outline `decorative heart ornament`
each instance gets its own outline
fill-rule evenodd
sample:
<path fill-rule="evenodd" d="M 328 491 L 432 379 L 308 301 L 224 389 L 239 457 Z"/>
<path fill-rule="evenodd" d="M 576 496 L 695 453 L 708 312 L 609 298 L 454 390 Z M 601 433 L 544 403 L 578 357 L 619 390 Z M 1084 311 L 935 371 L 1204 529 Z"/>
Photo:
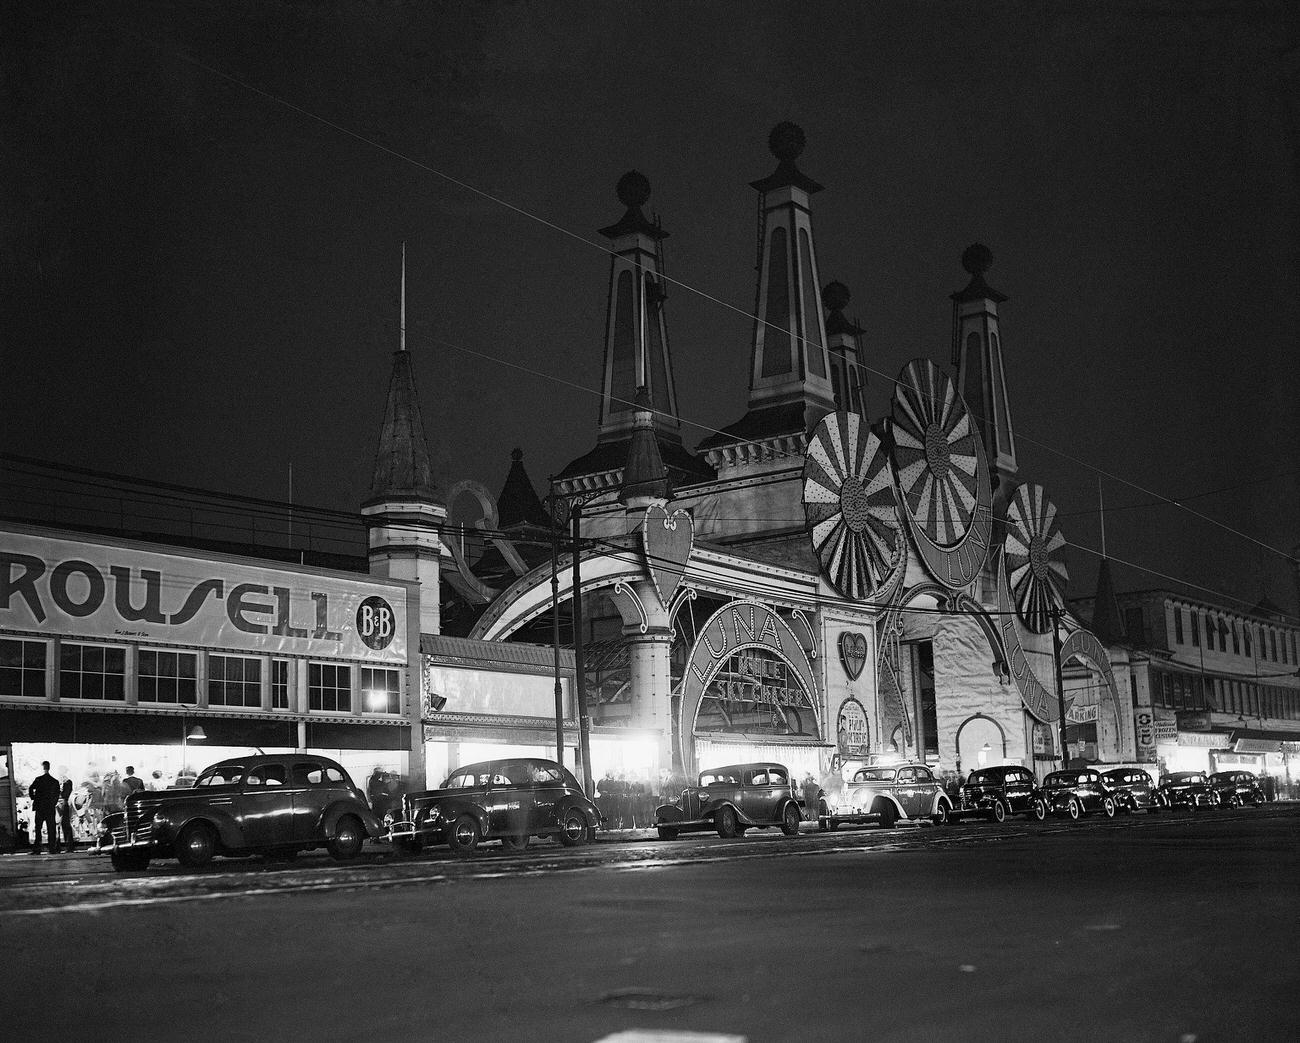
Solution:
<path fill-rule="evenodd" d="M 843 631 L 839 637 L 839 650 L 842 664 L 850 680 L 856 680 L 862 673 L 866 663 L 867 655 L 867 642 L 865 637 L 861 632 Z"/>
<path fill-rule="evenodd" d="M 669 607 L 673 597 L 683 580 L 686 566 L 693 549 L 693 522 L 688 512 L 679 508 L 670 514 L 663 506 L 655 505 L 647 508 L 642 529 L 643 547 L 647 567 L 659 598 L 665 609 Z"/>

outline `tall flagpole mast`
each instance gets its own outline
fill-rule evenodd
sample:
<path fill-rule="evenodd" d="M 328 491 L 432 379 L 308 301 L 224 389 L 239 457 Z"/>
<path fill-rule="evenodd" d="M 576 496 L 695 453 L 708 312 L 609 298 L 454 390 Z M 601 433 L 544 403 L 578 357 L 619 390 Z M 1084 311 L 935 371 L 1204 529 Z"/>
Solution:
<path fill-rule="evenodd" d="M 402 260 L 400 306 L 400 321 L 399 325 L 400 335 L 400 351 L 406 351 L 406 309 L 405 304 L 406 288 L 406 248 L 404 240 L 402 246 Z"/>
<path fill-rule="evenodd" d="M 1101 476 L 1098 474 L 1098 487 L 1099 505 L 1101 529 L 1101 555 L 1104 560 L 1107 556 L 1104 516 L 1104 502 Z"/>

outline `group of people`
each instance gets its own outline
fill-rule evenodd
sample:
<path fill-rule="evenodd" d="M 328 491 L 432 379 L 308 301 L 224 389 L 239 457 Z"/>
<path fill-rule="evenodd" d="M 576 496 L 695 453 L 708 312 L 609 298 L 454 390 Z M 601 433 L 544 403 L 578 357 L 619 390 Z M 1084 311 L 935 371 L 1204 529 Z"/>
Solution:
<path fill-rule="evenodd" d="M 134 766 L 127 766 L 122 775 L 113 769 L 103 775 L 96 771 L 78 786 L 68 774 L 61 780 L 50 772 L 50 762 L 42 760 L 42 772 L 26 788 L 29 823 L 20 814 L 19 829 L 30 831 L 32 854 L 40 854 L 43 842 L 51 853 L 74 850 L 78 843 L 94 839 L 104 816 L 125 810 L 126 798 L 134 791 L 149 788 L 145 780 L 135 774 Z M 154 788 L 161 788 L 161 774 L 155 771 Z"/>
<path fill-rule="evenodd" d="M 391 810 L 395 815 L 400 812 L 403 793 L 401 773 L 386 770 L 376 764 L 367 782 L 367 798 L 376 817 L 382 821 L 386 813 Z"/>
<path fill-rule="evenodd" d="M 660 773 L 657 783 L 640 776 L 627 777 L 625 773 L 615 774 L 609 769 L 598 782 L 595 802 L 609 829 L 626 829 L 650 826 L 654 821 L 656 805 L 676 800 L 686 783 L 685 777 L 665 771 Z"/>

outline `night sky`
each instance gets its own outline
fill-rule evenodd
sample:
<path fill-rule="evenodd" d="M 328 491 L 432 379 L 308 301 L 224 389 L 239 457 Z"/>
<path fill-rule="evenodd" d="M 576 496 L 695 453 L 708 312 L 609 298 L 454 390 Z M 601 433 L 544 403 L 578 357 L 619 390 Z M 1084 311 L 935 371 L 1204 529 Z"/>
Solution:
<path fill-rule="evenodd" d="M 827 187 L 812 203 L 821 279 L 847 283 L 864 337 L 871 419 L 886 413 L 895 375 L 915 355 L 950 362 L 951 293 L 966 284 L 959 256 L 975 240 L 994 252 L 988 282 L 1002 292 L 1003 345 L 1023 478 L 1046 485 L 1073 544 L 1099 548 L 1097 468 L 1103 469 L 1110 556 L 1243 599 L 1296 608 L 1296 585 L 1283 555 L 1300 541 L 1297 334 L 1300 323 L 1300 66 L 1297 5 L 1282 2 L 699 4 L 132 2 L 15 4 L 0 27 L 0 444 L 10 453 L 254 496 L 285 498 L 292 463 L 295 502 L 355 511 L 367 488 L 397 327 L 401 241 L 408 245 L 408 344 L 415 357 L 424 416 L 444 487 L 468 477 L 499 491 L 516 445 L 536 486 L 595 444 L 608 260 L 594 231 L 621 216 L 613 185 L 632 167 L 648 176 L 667 239 L 667 275 L 747 313 L 753 308 L 757 194 L 747 184 L 774 169 L 766 135 L 782 119 L 800 123 L 808 140 L 799 167 Z M 744 413 L 752 320 L 678 285 L 666 306 L 687 446 Z M 1072 548 L 1070 596 L 1093 593 L 1098 558 Z M 1171 585 L 1167 579 L 1117 564 L 1120 589 Z M 1169 495 L 1273 549 L 1152 500 Z M 464 189 L 426 167 L 505 201 L 565 232 Z"/>

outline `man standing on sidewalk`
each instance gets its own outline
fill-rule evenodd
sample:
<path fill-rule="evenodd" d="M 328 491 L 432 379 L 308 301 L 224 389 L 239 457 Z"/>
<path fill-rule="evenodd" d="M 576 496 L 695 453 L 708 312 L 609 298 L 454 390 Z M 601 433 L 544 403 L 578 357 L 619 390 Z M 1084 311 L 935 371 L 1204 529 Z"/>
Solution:
<path fill-rule="evenodd" d="M 43 774 L 37 777 L 28 788 L 28 794 L 33 806 L 34 830 L 34 841 L 31 854 L 40 854 L 41 830 L 44 825 L 49 850 L 54 854 L 60 851 L 59 841 L 56 832 L 56 810 L 60 795 L 60 784 L 49 772 L 50 765 L 48 761 L 42 761 Z"/>

